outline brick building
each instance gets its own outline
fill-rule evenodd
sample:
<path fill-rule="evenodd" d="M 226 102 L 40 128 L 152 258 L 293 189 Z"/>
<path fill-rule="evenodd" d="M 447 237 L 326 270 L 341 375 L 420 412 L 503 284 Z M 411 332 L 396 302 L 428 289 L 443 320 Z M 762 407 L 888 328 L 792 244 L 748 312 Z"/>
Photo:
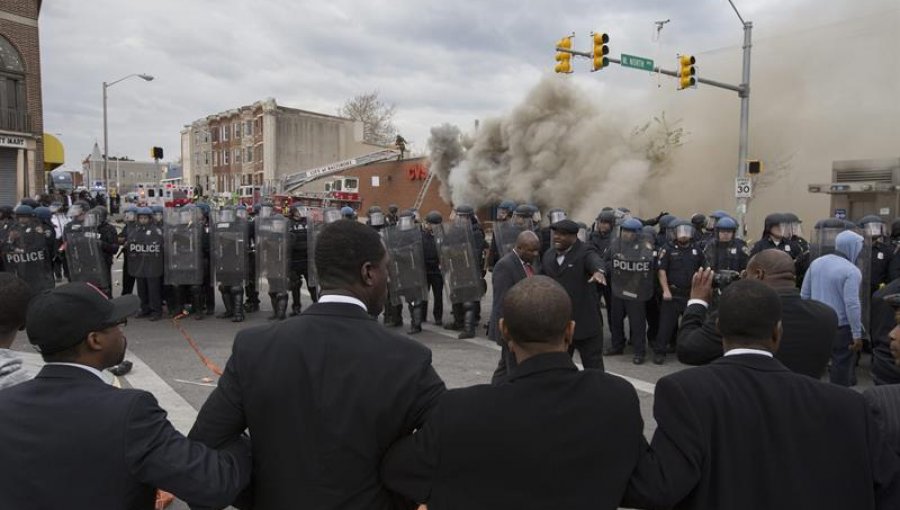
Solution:
<path fill-rule="evenodd" d="M 358 156 L 382 148 L 362 142 L 362 124 L 351 119 L 279 106 L 274 99 L 268 99 L 200 119 L 182 129 L 182 155 L 184 182 L 193 185 L 199 185 L 212 192 L 232 192 L 245 185 L 266 186 L 286 175 L 332 162 Z"/>
<path fill-rule="evenodd" d="M 41 136 L 43 128 L 42 111 L 40 51 L 38 21 L 41 5 L 41 0 L 4 0 L 0 5 L 0 203 L 12 204 L 23 196 L 36 194 L 44 188 L 44 164 L 43 145 Z"/>

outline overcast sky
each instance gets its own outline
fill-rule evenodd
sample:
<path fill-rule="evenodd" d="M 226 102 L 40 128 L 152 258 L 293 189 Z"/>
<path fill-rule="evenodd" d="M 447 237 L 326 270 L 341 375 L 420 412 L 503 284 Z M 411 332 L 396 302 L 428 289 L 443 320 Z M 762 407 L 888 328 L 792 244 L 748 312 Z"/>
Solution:
<path fill-rule="evenodd" d="M 152 83 L 131 78 L 109 89 L 109 155 L 148 160 L 151 145 L 163 146 L 168 161 L 179 159 L 181 128 L 196 119 L 269 97 L 286 106 L 333 114 L 348 97 L 374 89 L 397 108 L 395 123 L 417 152 L 425 149 L 429 128 L 447 121 L 468 129 L 475 119 L 500 114 L 514 106 L 542 75 L 552 72 L 555 40 L 575 30 L 577 49 L 589 50 L 588 32 L 597 29 L 610 33 L 612 57 L 623 52 L 647 56 L 672 68 L 676 52 L 732 52 L 739 58 L 742 26 L 726 0 L 678 0 L 537 1 L 517 0 L 416 2 L 409 0 L 335 0 L 311 2 L 288 0 L 59 0 L 44 2 L 40 20 L 45 131 L 59 134 L 65 146 L 67 167 L 78 168 L 95 141 L 102 143 L 102 84 L 136 72 L 154 75 Z M 617 68 L 594 74 L 587 72 L 587 61 L 578 61 L 576 79 L 619 101 L 639 100 L 647 78 Z M 755 37 L 773 37 L 786 30 L 783 0 L 735 0 L 744 17 L 756 24 Z M 818 0 L 814 16 L 789 21 L 796 30 L 834 21 L 835 6 L 852 0 Z M 876 11 L 896 4 L 896 0 L 858 0 L 861 10 Z M 659 44 L 653 41 L 654 21 L 669 19 Z"/>

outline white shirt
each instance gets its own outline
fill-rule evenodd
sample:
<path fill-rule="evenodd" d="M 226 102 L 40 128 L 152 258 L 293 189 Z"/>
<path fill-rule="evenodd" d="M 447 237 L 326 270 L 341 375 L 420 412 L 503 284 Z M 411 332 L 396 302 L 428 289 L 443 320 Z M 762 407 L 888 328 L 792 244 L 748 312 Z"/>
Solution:
<path fill-rule="evenodd" d="M 725 357 L 735 355 L 750 354 L 763 355 L 773 359 L 773 355 L 771 352 L 759 349 L 747 348 L 736 348 L 725 352 L 724 355 Z"/>
<path fill-rule="evenodd" d="M 317 303 L 335 303 L 354 304 L 358 306 L 368 313 L 368 310 L 366 306 L 362 301 L 357 298 L 349 296 L 341 295 L 337 295 L 332 294 L 328 295 L 320 296 Z"/>
<path fill-rule="evenodd" d="M 79 368 L 88 371 L 96 376 L 105 383 L 108 383 L 108 379 L 104 377 L 103 373 L 96 369 L 92 367 L 85 365 L 75 363 L 63 362 L 47 362 L 44 366 L 59 365 L 70 366 Z"/>

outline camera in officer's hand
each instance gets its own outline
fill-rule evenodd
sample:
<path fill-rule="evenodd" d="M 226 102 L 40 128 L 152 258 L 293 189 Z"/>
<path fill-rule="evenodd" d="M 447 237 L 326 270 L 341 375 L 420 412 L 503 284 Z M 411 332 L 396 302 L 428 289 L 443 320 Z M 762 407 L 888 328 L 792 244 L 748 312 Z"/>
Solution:
<path fill-rule="evenodd" d="M 722 290 L 732 283 L 740 279 L 741 274 L 739 272 L 731 270 L 719 270 L 714 273 L 712 285 L 713 288 Z"/>

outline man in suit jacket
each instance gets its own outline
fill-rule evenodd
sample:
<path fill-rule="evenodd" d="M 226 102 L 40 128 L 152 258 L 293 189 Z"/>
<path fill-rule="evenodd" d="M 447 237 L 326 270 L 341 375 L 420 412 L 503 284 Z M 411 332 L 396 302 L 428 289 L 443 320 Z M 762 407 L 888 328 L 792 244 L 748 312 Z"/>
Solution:
<path fill-rule="evenodd" d="M 148 510 L 154 507 L 156 488 L 165 490 L 192 504 L 219 508 L 226 505 L 250 482 L 250 447 L 237 438 L 218 452 L 179 434 L 166 419 L 166 414 L 149 392 L 133 389 L 118 389 L 106 383 L 101 371 L 122 362 L 127 344 L 120 327 L 138 309 L 138 298 L 128 295 L 111 301 L 97 288 L 84 282 L 67 284 L 44 292 L 31 300 L 25 323 L 29 339 L 40 351 L 46 363 L 36 378 L 0 392 L 0 443 L 3 449 L 0 471 L 0 505 L 10 509 L 41 508 L 95 508 Z"/>
<path fill-rule="evenodd" d="M 252 496 L 256 510 L 291 508 L 346 509 L 394 509 L 394 498 L 382 485 L 377 474 L 382 455 L 394 441 L 420 427 L 445 387 L 431 365 L 431 352 L 426 347 L 379 325 L 367 312 L 382 309 L 386 296 L 388 257 L 377 231 L 356 221 L 341 220 L 326 226 L 317 239 L 315 258 L 321 292 L 319 300 L 300 315 L 274 325 L 251 328 L 238 333 L 223 376 L 201 410 L 190 436 L 213 446 L 235 437 L 248 427 L 253 441 L 253 467 Z"/>
<path fill-rule="evenodd" d="M 573 342 L 570 348 L 570 355 L 578 348 L 584 368 L 604 368 L 602 352 L 603 344 L 601 317 L 599 313 L 599 303 L 595 283 L 606 284 L 602 271 L 604 265 L 600 256 L 576 237 L 580 227 L 573 221 L 566 219 L 552 224 L 552 245 L 542 256 L 542 273 L 553 278 L 565 288 L 572 302 L 573 308 L 572 318 L 576 323 Z"/>
<path fill-rule="evenodd" d="M 655 389 L 654 416 L 658 425 L 650 447 L 633 475 L 623 506 L 637 508 L 720 509 L 854 509 L 895 508 L 900 504 L 900 461 L 891 449 L 887 448 L 863 397 L 854 391 L 791 372 L 773 356 L 781 339 L 781 305 L 777 292 L 759 281 L 747 280 L 732 283 L 721 296 L 718 326 L 724 337 L 725 356 L 706 366 L 682 371 L 659 379 Z"/>
<path fill-rule="evenodd" d="M 892 376 L 896 371 L 900 371 L 900 352 L 890 353 L 890 344 L 897 344 L 900 348 L 900 325 L 898 321 L 900 309 L 900 278 L 892 282 L 877 292 L 873 298 L 872 312 L 873 334 L 873 360 L 872 373 L 876 386 L 867 390 L 863 393 L 875 413 L 888 444 L 900 455 L 900 386 Z M 887 333 L 883 333 L 889 319 L 894 325 Z M 889 385 L 887 381 L 895 383 Z"/>
<path fill-rule="evenodd" d="M 527 277 L 534 276 L 535 272 L 533 264 L 540 254 L 540 238 L 532 231 L 528 230 L 520 233 L 516 241 L 516 247 L 498 261 L 494 266 L 492 274 L 492 290 L 493 296 L 492 309 L 488 331 L 489 338 L 501 346 L 501 356 L 491 382 L 496 382 L 505 377 L 516 364 L 515 358 L 508 349 L 500 331 L 498 323 L 503 314 L 503 301 L 509 289 L 519 281 Z"/>
<path fill-rule="evenodd" d="M 778 294 L 782 308 L 784 334 L 775 357 L 792 371 L 818 379 L 823 376 L 829 359 L 837 325 L 837 316 L 833 309 L 821 302 L 801 299 L 795 284 L 795 264 L 788 254 L 779 250 L 763 250 L 749 261 L 744 277 L 761 281 L 774 289 Z M 679 361 L 691 365 L 700 365 L 709 363 L 723 355 L 722 338 L 717 329 L 718 312 L 707 312 L 711 302 L 713 271 L 701 270 L 693 278 L 691 296 L 678 333 L 677 352 Z"/>
<path fill-rule="evenodd" d="M 505 382 L 447 391 L 423 427 L 412 436 L 401 439 L 389 451 L 382 466 L 382 478 L 388 487 L 418 502 L 426 502 L 431 509 L 453 508 L 473 510 L 502 508 L 529 509 L 616 509 L 643 448 L 642 423 L 636 391 L 625 381 L 597 370 L 579 371 L 566 352 L 576 326 L 571 320 L 571 302 L 564 288 L 544 275 L 521 280 L 506 294 L 500 327 L 519 363 Z"/>

